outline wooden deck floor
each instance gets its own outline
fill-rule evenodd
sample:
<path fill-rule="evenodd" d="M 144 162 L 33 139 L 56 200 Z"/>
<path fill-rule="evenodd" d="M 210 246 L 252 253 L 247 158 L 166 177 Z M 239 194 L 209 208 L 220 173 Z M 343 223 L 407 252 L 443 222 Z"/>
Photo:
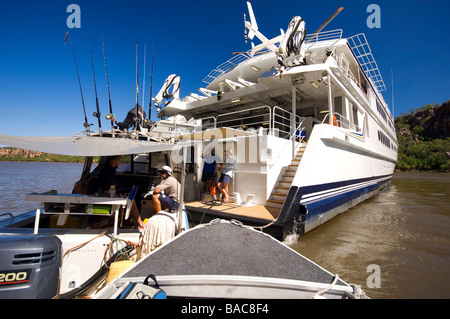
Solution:
<path fill-rule="evenodd" d="M 212 214 L 217 213 L 221 215 L 226 214 L 228 215 L 237 217 L 241 216 L 269 221 L 269 222 L 274 220 L 278 217 L 280 209 L 269 207 L 262 205 L 243 206 L 232 203 L 223 203 L 220 205 L 213 206 L 205 204 L 200 201 L 195 201 L 191 202 L 185 202 L 186 210 L 195 209 L 196 211 L 205 212 L 207 211 Z"/>

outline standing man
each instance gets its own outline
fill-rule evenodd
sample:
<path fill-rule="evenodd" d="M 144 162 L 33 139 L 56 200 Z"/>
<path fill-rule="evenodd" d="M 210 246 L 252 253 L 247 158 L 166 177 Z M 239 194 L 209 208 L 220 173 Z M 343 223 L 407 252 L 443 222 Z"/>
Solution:
<path fill-rule="evenodd" d="M 202 193 L 204 193 L 208 191 L 213 183 L 216 164 L 217 163 L 222 163 L 222 161 L 220 157 L 215 154 L 215 148 L 211 148 L 210 154 L 202 154 L 202 158 L 205 160 L 202 173 L 202 180 L 203 184 L 202 189 Z"/>

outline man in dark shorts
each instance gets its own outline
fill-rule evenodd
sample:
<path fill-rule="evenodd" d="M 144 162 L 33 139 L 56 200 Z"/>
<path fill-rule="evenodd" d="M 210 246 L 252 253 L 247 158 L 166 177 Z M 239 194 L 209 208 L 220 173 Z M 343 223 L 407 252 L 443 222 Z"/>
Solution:
<path fill-rule="evenodd" d="M 161 183 L 156 187 L 153 193 L 152 198 L 155 209 L 158 214 L 162 209 L 168 209 L 176 211 L 179 209 L 179 203 L 181 191 L 181 186 L 177 179 L 172 176 L 172 169 L 168 166 L 163 166 L 159 171 L 161 179 Z"/>
<path fill-rule="evenodd" d="M 222 198 L 222 202 L 226 203 L 228 202 L 230 197 L 229 195 L 229 191 L 228 186 L 233 176 L 233 174 L 235 167 L 235 160 L 233 156 L 233 152 L 230 148 L 226 153 L 225 163 L 219 167 L 221 170 L 221 174 L 218 185 L 218 189 L 219 189 L 223 196 Z"/>
<path fill-rule="evenodd" d="M 212 185 L 213 183 L 216 163 L 222 163 L 222 162 L 221 158 L 216 155 L 215 152 L 215 148 L 211 148 L 210 154 L 202 154 L 202 158 L 205 160 L 202 173 L 202 180 L 203 184 L 202 189 L 202 193 L 203 193 L 207 192 Z"/>
<path fill-rule="evenodd" d="M 168 166 L 164 166 L 158 170 L 161 177 L 161 183 L 153 190 L 152 199 L 156 212 L 147 222 L 143 231 L 142 235 L 139 240 L 139 245 L 141 248 L 141 254 L 144 256 L 174 237 L 176 232 L 176 223 L 177 223 L 175 211 L 179 209 L 180 196 L 181 192 L 181 185 L 172 175 L 172 169 Z M 168 212 L 161 209 L 169 209 L 172 211 Z"/>

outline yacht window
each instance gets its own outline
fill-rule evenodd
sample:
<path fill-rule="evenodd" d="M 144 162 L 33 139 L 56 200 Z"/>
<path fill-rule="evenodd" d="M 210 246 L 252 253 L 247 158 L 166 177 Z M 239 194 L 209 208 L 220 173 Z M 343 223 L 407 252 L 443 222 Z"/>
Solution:
<path fill-rule="evenodd" d="M 358 109 L 354 106 L 352 106 L 353 119 L 353 123 L 356 130 L 359 130 L 358 115 Z"/>

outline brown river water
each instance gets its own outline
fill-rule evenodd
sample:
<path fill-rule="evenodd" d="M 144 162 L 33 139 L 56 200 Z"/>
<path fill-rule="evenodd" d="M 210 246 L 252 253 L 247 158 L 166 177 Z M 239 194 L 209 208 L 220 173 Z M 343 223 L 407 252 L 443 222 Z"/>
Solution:
<path fill-rule="evenodd" d="M 369 297 L 390 299 L 405 298 L 450 298 L 450 173 L 404 173 L 394 173 L 392 185 L 373 197 L 299 238 L 296 242 L 287 244 L 292 248 L 329 271 L 336 274 L 346 282 L 359 285 Z M 25 202 L 25 194 L 55 189 L 62 193 L 70 191 L 73 184 L 81 174 L 82 164 L 62 163 L 32 163 L 0 162 L 0 214 L 7 213 L 15 214 L 34 209 L 36 204 Z"/>
<path fill-rule="evenodd" d="M 391 185 L 377 195 L 301 237 L 294 243 L 289 246 L 347 282 L 359 285 L 370 298 L 450 298 L 450 173 L 395 173 Z"/>

